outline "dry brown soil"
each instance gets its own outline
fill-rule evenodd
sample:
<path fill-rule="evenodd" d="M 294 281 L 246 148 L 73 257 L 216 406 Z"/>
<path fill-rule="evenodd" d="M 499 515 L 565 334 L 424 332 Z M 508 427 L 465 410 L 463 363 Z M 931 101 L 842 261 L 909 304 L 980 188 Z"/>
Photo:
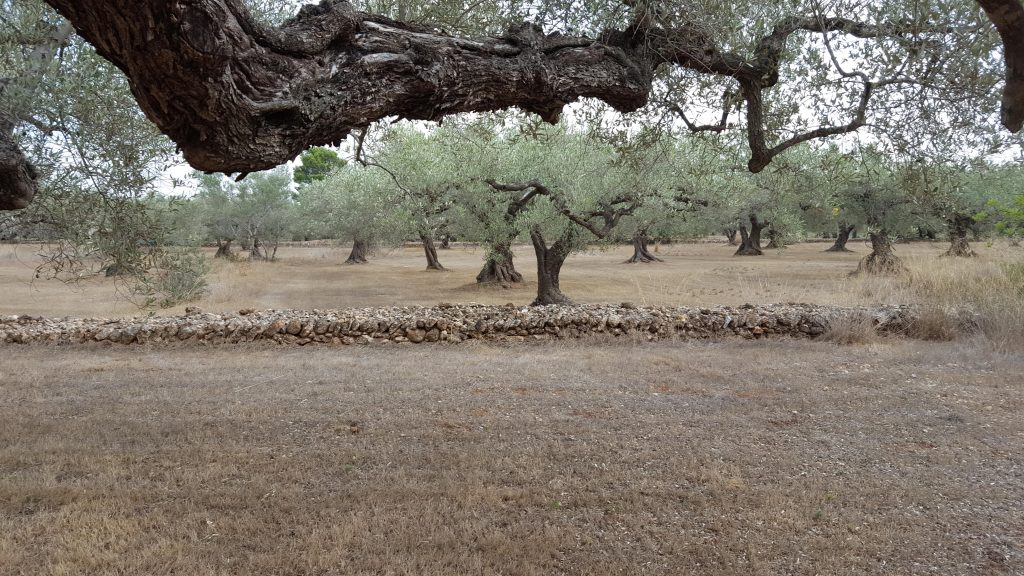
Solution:
<path fill-rule="evenodd" d="M 157 348 L 11 346 L 0 350 L 0 576 L 120 574 L 275 575 L 630 574 L 769 575 L 785 574 L 1024 575 L 1024 356 L 971 341 L 941 343 L 886 339 L 870 344 L 848 346 L 802 341 L 696 343 L 564 342 L 542 345 L 381 346 L 307 349 L 248 346 Z M 687 244 L 661 248 L 666 264 L 626 266 L 627 249 L 573 255 L 564 272 L 563 289 L 579 301 L 698 305 L 799 301 L 848 305 L 911 301 L 915 287 L 900 279 L 848 278 L 859 256 L 822 254 L 823 245 L 806 244 L 757 258 L 732 258 L 728 246 Z M 218 263 L 203 309 L 317 308 L 439 302 L 528 303 L 534 287 L 482 289 L 472 284 L 483 254 L 470 248 L 441 252 L 448 273 L 427 273 L 418 248 L 384 254 L 366 267 L 342 267 L 344 248 L 284 249 L 278 264 Z M 0 314 L 127 316 L 138 314 L 104 279 L 73 286 L 31 279 L 33 248 L 0 246 Z M 938 265 L 941 243 L 896 247 L 919 270 Z M 1021 257 L 1004 249 L 975 245 L 986 261 Z M 533 258 L 522 248 L 517 251 L 520 270 L 533 279 Z"/>
<path fill-rule="evenodd" d="M 567 295 L 582 303 L 628 302 L 653 305 L 738 305 L 746 303 L 802 302 L 840 305 L 902 303 L 912 298 L 912 291 L 888 278 L 849 278 L 867 249 L 860 243 L 850 243 L 856 254 L 823 253 L 828 244 L 810 243 L 769 251 L 762 257 L 732 257 L 733 248 L 721 243 L 663 245 L 659 250 L 666 263 L 629 265 L 621 263 L 632 254 L 627 246 L 572 255 L 562 272 L 562 289 Z M 400 305 L 433 305 L 439 302 L 501 304 L 528 304 L 535 297 L 535 262 L 531 247 L 516 247 L 517 268 L 526 276 L 527 284 L 509 289 L 476 286 L 474 279 L 483 262 L 483 250 L 463 247 L 438 252 L 449 272 L 427 272 L 421 248 L 410 246 L 377 255 L 367 266 L 341 266 L 348 252 L 345 247 L 280 249 L 280 261 L 272 264 L 217 262 L 211 280 L 211 293 L 197 305 L 210 312 L 231 312 L 243 307 L 314 309 Z M 117 296 L 115 281 L 97 277 L 72 286 L 51 280 L 33 280 L 33 271 L 38 262 L 38 247 L 33 245 L 0 246 L 0 314 L 120 317 L 138 315 L 138 308 Z M 943 243 L 916 243 L 896 246 L 897 254 L 905 257 L 912 268 L 925 269 L 942 263 L 938 256 L 948 247 Z M 981 254 L 979 261 L 1022 261 L 1024 250 L 975 243 L 971 245 Z M 181 313 L 183 305 L 158 313 Z"/>
<path fill-rule="evenodd" d="M 344 349 L 37 347 L 8 347 L 0 372 L 0 574 L 446 574 L 950 574 L 1024 574 L 1024 359 L 957 345 L 901 341 L 841 347 L 821 342 L 777 341 L 769 343 L 560 344 L 508 348 L 484 345 L 348 347 Z"/>

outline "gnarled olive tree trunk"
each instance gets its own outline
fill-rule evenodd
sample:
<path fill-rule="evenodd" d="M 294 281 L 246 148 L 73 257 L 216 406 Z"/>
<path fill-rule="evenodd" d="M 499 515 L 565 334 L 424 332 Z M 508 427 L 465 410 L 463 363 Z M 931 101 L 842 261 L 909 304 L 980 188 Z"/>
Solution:
<path fill-rule="evenodd" d="M 769 225 L 768 230 L 769 243 L 764 249 L 775 249 L 780 250 L 786 248 L 782 234 L 773 227 Z"/>
<path fill-rule="evenodd" d="M 832 246 L 824 252 L 853 252 L 847 248 L 847 244 L 851 236 L 855 229 L 855 226 L 842 223 L 839 223 L 836 239 Z"/>
<path fill-rule="evenodd" d="M 561 268 L 571 251 L 570 241 L 565 238 L 561 238 L 549 247 L 539 227 L 535 225 L 530 231 L 531 241 L 535 250 L 537 261 L 538 277 L 537 296 L 532 305 L 536 306 L 545 305 L 559 305 L 574 304 L 571 300 L 560 291 L 559 280 Z"/>
<path fill-rule="evenodd" d="M 369 247 L 367 242 L 358 239 L 353 242 L 353 246 L 349 256 L 344 264 L 348 265 L 363 264 L 367 264 L 368 262 L 367 256 Z"/>
<path fill-rule="evenodd" d="M 476 283 L 496 283 L 504 285 L 523 282 L 523 277 L 515 268 L 510 244 L 503 243 L 493 246 L 488 254 L 485 264 L 476 278 Z"/>
<path fill-rule="evenodd" d="M 420 237 L 424 250 L 427 262 L 427 270 L 446 271 L 444 267 L 439 261 L 433 238 L 430 234 L 421 233 Z"/>
<path fill-rule="evenodd" d="M 26 110 L 38 89 L 45 70 L 74 33 L 74 29 L 70 22 L 64 22 L 48 32 L 24 55 L 29 63 L 17 77 L 9 78 L 0 77 L 0 211 L 23 209 L 30 205 L 37 191 L 38 172 L 19 147 L 15 139 L 15 127 L 23 121 L 30 111 Z"/>
<path fill-rule="evenodd" d="M 625 261 L 626 264 L 641 263 L 663 262 L 663 260 L 651 253 L 648 247 L 650 240 L 645 234 L 641 233 L 633 238 L 634 253 L 632 257 Z"/>
<path fill-rule="evenodd" d="M 763 255 L 761 248 L 761 235 L 763 228 L 769 224 L 768 222 L 760 222 L 755 214 L 749 214 L 749 220 L 750 226 L 748 231 L 747 224 L 741 221 L 739 227 L 741 238 L 740 245 L 734 255 L 739 256 L 758 256 Z"/>
<path fill-rule="evenodd" d="M 142 111 L 179 146 L 188 163 L 200 170 L 229 173 L 259 171 L 285 163 L 310 146 L 342 142 L 350 133 L 386 117 L 436 121 L 450 114 L 519 108 L 555 123 L 566 105 L 582 98 L 598 98 L 622 113 L 647 105 L 656 73 L 665 64 L 728 78 L 739 84 L 745 105 L 750 171 L 759 172 L 780 153 L 805 141 L 853 131 L 865 126 L 867 104 L 877 91 L 867 79 L 850 123 L 797 133 L 770 146 L 773 135 L 767 129 L 764 92 L 778 84 L 788 38 L 798 33 L 855 35 L 860 38 L 901 38 L 921 30 L 918 22 L 877 24 L 815 14 L 795 14 L 763 27 L 767 32 L 743 52 L 730 49 L 714 34 L 715 28 L 699 21 L 668 25 L 648 1 L 627 1 L 626 27 L 605 30 L 591 38 L 546 33 L 535 25 L 522 23 L 495 37 L 460 38 L 421 26 L 361 12 L 344 0 L 323 0 L 317 5 L 307 5 L 279 27 L 267 27 L 252 17 L 242 0 L 44 0 L 72 23 L 78 33 L 125 73 Z M 1002 18 L 1000 4 L 1021 6 L 1014 0 L 979 0 L 1001 32 L 1021 29 L 1017 20 Z M 5 182 L 0 180 L 0 197 L 17 198 L 27 195 Z M 1011 52 L 1007 53 L 1008 80 L 1019 79 Z M 0 172 L 10 171 L 0 145 Z M 1020 41 L 1003 34 L 1006 46 L 1020 46 Z M 1004 100 L 1004 114 L 1019 112 Z M 17 177 L 34 185 L 33 176 Z"/>
<path fill-rule="evenodd" d="M 907 270 L 902 260 L 895 255 L 892 242 L 886 230 L 870 233 L 872 252 L 863 258 L 858 266 L 857 273 L 880 274 L 896 274 Z"/>
<path fill-rule="evenodd" d="M 954 257 L 974 257 L 978 255 L 971 248 L 968 242 L 967 237 L 971 229 L 974 222 L 972 217 L 956 214 L 947 220 L 951 245 L 944 255 Z"/>
<path fill-rule="evenodd" d="M 726 229 L 724 232 L 729 246 L 734 246 L 738 245 L 737 239 L 738 231 L 737 229 Z"/>
<path fill-rule="evenodd" d="M 214 257 L 217 258 L 231 258 L 233 255 L 231 248 L 232 240 L 229 239 L 225 240 L 221 240 L 216 240 L 217 244 L 217 250 Z"/>
<path fill-rule="evenodd" d="M 254 236 L 251 241 L 249 256 L 250 261 L 266 261 L 270 259 L 262 243 L 259 238 Z"/>

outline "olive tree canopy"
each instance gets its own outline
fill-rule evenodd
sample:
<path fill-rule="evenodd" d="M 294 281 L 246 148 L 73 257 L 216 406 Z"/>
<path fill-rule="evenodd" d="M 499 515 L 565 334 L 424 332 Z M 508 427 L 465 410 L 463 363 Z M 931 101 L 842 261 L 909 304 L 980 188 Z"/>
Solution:
<path fill-rule="evenodd" d="M 782 3 L 749 2 L 738 19 L 736 5 L 701 1 L 607 0 L 588 3 L 585 11 L 575 2 L 496 2 L 481 9 L 507 28 L 502 32 L 486 21 L 470 31 L 461 25 L 470 9 L 454 10 L 450 19 L 431 18 L 432 10 L 420 10 L 418 20 L 403 21 L 358 10 L 345 0 L 323 0 L 275 26 L 253 18 L 243 0 L 46 0 L 101 54 L 124 72 L 144 113 L 179 146 L 189 164 L 204 171 L 246 173 L 278 166 L 311 146 L 338 143 L 351 133 L 387 116 L 432 121 L 460 112 L 521 108 L 554 123 L 567 103 L 594 97 L 621 112 L 635 111 L 649 102 L 653 91 L 677 70 L 721 110 L 721 121 L 710 125 L 687 115 L 691 101 L 671 101 L 692 131 L 724 130 L 740 109 L 750 151 L 749 168 L 757 173 L 782 151 L 807 140 L 846 133 L 867 125 L 876 99 L 896 106 L 945 89 L 960 93 L 986 81 L 998 41 L 978 5 L 995 25 L 1006 47 L 1006 78 L 1002 122 L 1016 132 L 1024 121 L 1024 12 L 1018 0 L 930 0 L 916 3 L 804 0 Z M 0 208 L 17 208 L 31 195 L 35 176 L 12 140 L 16 119 L 0 115 Z M 837 109 L 815 113 L 812 123 L 799 108 L 788 109 L 794 94 L 775 87 L 793 82 Z M 850 56 L 860 53 L 872 57 L 869 65 L 851 66 Z M 405 7 L 395 17 L 410 17 Z"/>

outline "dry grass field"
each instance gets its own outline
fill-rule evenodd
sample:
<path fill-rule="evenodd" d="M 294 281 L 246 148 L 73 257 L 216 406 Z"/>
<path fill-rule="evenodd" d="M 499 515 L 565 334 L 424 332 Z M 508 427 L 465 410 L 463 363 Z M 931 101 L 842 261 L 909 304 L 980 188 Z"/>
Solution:
<path fill-rule="evenodd" d="M 1024 572 L 1024 358 L 956 344 L 903 341 L 843 347 L 821 342 L 654 344 L 562 344 L 509 348 L 478 345 L 415 347 L 151 349 L 110 347 L 5 349 L 0 379 L 0 575 L 147 574 L 410 575 L 695 574 L 703 575 L 874 574 L 1012 575 Z"/>
<path fill-rule="evenodd" d="M 781 251 L 768 251 L 764 257 L 732 257 L 733 248 L 721 243 L 663 245 L 659 252 L 665 263 L 631 265 L 621 264 L 631 253 L 628 247 L 592 251 L 571 256 L 562 272 L 562 291 L 580 303 L 631 302 L 642 305 L 737 305 L 745 303 L 801 302 L 850 305 L 912 302 L 919 290 L 892 278 L 849 278 L 849 274 L 868 250 L 861 243 L 850 243 L 856 253 L 834 254 L 822 252 L 829 244 L 814 243 L 795 245 Z M 353 307 L 475 302 L 489 304 L 528 304 L 534 297 L 536 272 L 532 247 L 522 246 L 516 248 L 517 267 L 528 282 L 515 288 L 481 287 L 473 282 L 485 255 L 480 248 L 460 248 L 440 252 L 440 259 L 450 272 L 427 272 L 421 248 L 410 246 L 376 256 L 367 266 L 341 266 L 348 248 L 282 248 L 276 263 L 216 262 L 208 296 L 197 304 L 210 312 L 230 312 L 240 308 L 323 309 Z M 39 247 L 31 245 L 0 245 L 0 314 L 124 317 L 140 314 L 137 307 L 117 295 L 117 282 L 99 277 L 71 285 L 52 280 L 33 280 Z M 938 242 L 897 245 L 897 253 L 905 258 L 912 270 L 930 272 L 941 268 L 974 270 L 1003 262 L 1024 263 L 1024 249 L 974 243 L 981 257 L 972 262 L 938 258 L 948 246 Z M 157 313 L 180 313 L 184 305 Z"/>
<path fill-rule="evenodd" d="M 724 244 L 681 244 L 661 248 L 665 264 L 624 266 L 628 250 L 595 251 L 569 258 L 562 288 L 580 302 L 699 305 L 794 301 L 837 304 L 926 303 L 935 312 L 968 302 L 980 309 L 984 334 L 949 342 L 853 337 L 853 345 L 791 340 L 703 343 L 588 340 L 527 345 L 402 345 L 307 349 L 265 345 L 215 347 L 13 346 L 0 351 L 0 575 L 464 575 L 641 574 L 750 575 L 1007 575 L 1024 574 L 1024 343 L 1023 250 L 975 245 L 982 256 L 969 262 L 939 258 L 943 245 L 899 245 L 912 272 L 900 278 L 848 277 L 861 254 L 823 254 L 824 245 L 804 244 L 758 258 L 734 258 Z M 449 302 L 529 303 L 535 286 L 481 288 L 472 283 L 483 254 L 467 247 L 440 253 L 449 273 L 426 272 L 417 247 L 382 254 L 368 266 L 342 267 L 343 248 L 291 248 L 274 264 L 217 262 L 209 296 L 198 305 L 210 312 L 254 308 L 320 308 Z M 127 316 L 139 314 L 106 279 L 74 285 L 32 280 L 33 247 L 0 246 L 0 314 Z M 532 281 L 533 255 L 520 247 L 517 267 Z M 933 333 L 941 339 L 947 326 L 938 318 Z"/>

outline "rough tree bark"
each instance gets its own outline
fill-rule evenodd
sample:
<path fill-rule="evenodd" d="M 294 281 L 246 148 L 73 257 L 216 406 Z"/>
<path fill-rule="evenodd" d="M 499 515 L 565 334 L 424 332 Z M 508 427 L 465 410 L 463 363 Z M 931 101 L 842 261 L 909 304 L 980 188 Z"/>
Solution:
<path fill-rule="evenodd" d="M 26 54 L 27 65 L 18 78 L 0 78 L 0 210 L 15 210 L 27 207 L 36 195 L 38 174 L 35 168 L 27 159 L 16 142 L 14 132 L 17 125 L 31 112 L 27 110 L 44 73 L 59 51 L 68 41 L 74 32 L 71 22 L 64 22 L 45 33 L 43 41 Z"/>
<path fill-rule="evenodd" d="M 872 252 L 864 257 L 858 265 L 857 273 L 880 274 L 899 274 L 907 269 L 900 258 L 895 255 L 892 242 L 886 230 L 869 233 L 872 248 Z"/>
<path fill-rule="evenodd" d="M 531 241 L 534 247 L 537 261 L 538 275 L 537 297 L 532 304 L 533 306 L 550 305 L 564 305 L 573 304 L 573 301 L 561 292 L 559 284 L 559 277 L 562 266 L 571 252 L 571 242 L 565 238 L 561 238 L 549 247 L 539 227 L 535 226 L 530 230 Z"/>
<path fill-rule="evenodd" d="M 11 117 L 0 111 L 0 210 L 14 210 L 26 208 L 32 201 L 36 193 L 38 173 L 34 167 L 23 154 L 14 139 L 14 133 L 15 123 Z M 0 83 L 0 99 L 4 89 Z"/>
<path fill-rule="evenodd" d="M 1019 132 L 1024 125 L 1024 7 L 1020 0 L 976 0 L 999 32 L 1004 48 L 1005 70 L 1005 82 L 1001 105 L 1001 123 L 1012 132 Z"/>
<path fill-rule="evenodd" d="M 847 248 L 847 244 L 856 227 L 852 225 L 848 225 L 844 223 L 839 223 L 836 239 L 832 246 L 824 252 L 851 252 L 853 251 Z"/>
<path fill-rule="evenodd" d="M 787 248 L 783 240 L 782 234 L 777 231 L 774 227 L 768 226 L 768 232 L 769 242 L 765 249 L 774 249 L 778 250 Z"/>
<path fill-rule="evenodd" d="M 519 108 L 556 122 L 564 106 L 586 96 L 596 98 L 625 113 L 646 105 L 657 69 L 666 64 L 737 80 L 745 105 L 750 171 L 759 172 L 778 154 L 805 141 L 855 131 L 866 124 L 865 111 L 876 87 L 899 79 L 863 80 L 863 92 L 848 124 L 822 127 L 776 140 L 766 129 L 763 93 L 777 84 L 787 41 L 794 33 L 837 34 L 866 39 L 926 33 L 917 23 L 861 23 L 846 18 L 806 15 L 783 18 L 745 54 L 724 50 L 701 22 L 665 27 L 647 2 L 626 1 L 632 8 L 630 24 L 621 30 L 606 30 L 593 39 L 545 33 L 534 25 L 520 24 L 497 38 L 456 38 L 439 31 L 360 12 L 343 0 L 322 0 L 319 5 L 308 5 L 280 27 L 266 27 L 252 18 L 241 0 L 45 0 L 72 23 L 78 33 L 125 73 L 145 115 L 177 144 L 188 162 L 197 169 L 229 173 L 266 170 L 292 159 L 309 146 L 339 143 L 351 132 L 388 116 L 432 121 L 454 113 Z M 0 196 L 13 199 L 25 195 L 4 179 Z M 35 180 L 31 173 L 18 173 L 15 182 Z M 0 168 L 12 173 L 7 158 L 0 155 Z M 941 34 L 948 29 L 939 25 L 930 32 Z"/>
<path fill-rule="evenodd" d="M 634 253 L 632 257 L 625 261 L 626 264 L 640 263 L 663 262 L 663 260 L 651 253 L 648 247 L 650 240 L 645 234 L 641 233 L 633 238 Z"/>
<path fill-rule="evenodd" d="M 749 231 L 746 223 L 741 221 L 739 227 L 741 238 L 741 242 L 734 256 L 758 256 L 763 255 L 761 247 L 761 231 L 770 223 L 759 221 L 755 214 L 750 214 L 748 218 L 750 224 Z"/>
<path fill-rule="evenodd" d="M 738 229 L 726 229 L 724 232 L 729 246 L 734 246 L 738 245 L 737 239 Z"/>
<path fill-rule="evenodd" d="M 231 250 L 231 246 L 232 240 L 223 240 L 217 239 L 217 250 L 214 257 L 217 258 L 230 258 L 234 255 Z"/>
<path fill-rule="evenodd" d="M 515 269 L 511 244 L 499 244 L 492 248 L 482 269 L 476 278 L 476 283 L 495 283 L 506 285 L 523 282 L 523 276 Z"/>
<path fill-rule="evenodd" d="M 971 248 L 968 242 L 967 236 L 974 222 L 970 216 L 966 216 L 959 214 L 955 214 L 947 221 L 951 246 L 943 255 L 953 257 L 974 257 L 978 255 Z"/>
<path fill-rule="evenodd" d="M 433 238 L 430 234 L 421 233 L 420 237 L 424 250 L 427 262 L 426 270 L 445 271 L 446 269 L 439 261 Z"/>
<path fill-rule="evenodd" d="M 268 256 L 263 246 L 258 237 L 252 237 L 249 253 L 249 257 L 250 261 L 264 261 L 268 260 Z"/>
<path fill-rule="evenodd" d="M 440 250 L 447 250 L 451 248 L 450 244 L 452 240 L 452 235 L 447 233 L 441 236 Z"/>
<path fill-rule="evenodd" d="M 363 264 L 367 264 L 368 244 L 362 240 L 355 240 L 349 256 L 344 264 L 348 265 Z"/>

